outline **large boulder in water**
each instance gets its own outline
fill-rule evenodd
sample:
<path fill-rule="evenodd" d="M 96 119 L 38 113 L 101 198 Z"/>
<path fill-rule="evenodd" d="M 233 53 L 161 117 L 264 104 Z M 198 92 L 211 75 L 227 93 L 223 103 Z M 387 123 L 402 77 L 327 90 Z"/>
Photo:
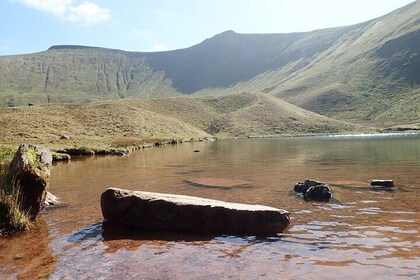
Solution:
<path fill-rule="evenodd" d="M 44 204 L 50 179 L 50 170 L 52 162 L 52 156 L 50 150 L 44 147 L 35 145 L 23 144 L 18 149 L 10 165 L 7 177 L 12 184 L 14 188 L 18 187 L 22 205 L 22 210 L 28 213 L 31 220 L 34 220 Z"/>
<path fill-rule="evenodd" d="M 190 196 L 156 193 L 109 188 L 101 195 L 101 207 L 105 222 L 120 224 L 135 227 L 142 230 L 153 231 L 167 230 L 193 233 L 228 234 L 274 234 L 282 231 L 291 222 L 287 211 L 267 206 L 232 203 Z"/>

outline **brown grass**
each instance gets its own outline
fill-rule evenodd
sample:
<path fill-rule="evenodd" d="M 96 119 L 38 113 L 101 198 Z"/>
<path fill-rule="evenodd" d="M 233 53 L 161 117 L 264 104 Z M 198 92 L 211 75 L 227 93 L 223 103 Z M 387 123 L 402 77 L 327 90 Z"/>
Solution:
<path fill-rule="evenodd" d="M 221 97 L 197 98 L 173 98 L 142 100 L 108 101 L 81 105 L 48 105 L 0 109 L 0 126 L 3 132 L 0 136 L 0 143 L 16 144 L 21 143 L 34 143 L 46 145 L 53 148 L 74 147 L 106 148 L 111 147 L 151 144 L 157 141 L 184 141 L 214 136 L 219 137 L 238 137 L 327 133 L 334 133 L 359 131 L 363 128 L 345 122 L 333 120 L 302 109 L 268 95 L 264 94 L 237 94 Z M 71 139 L 59 139 L 62 134 L 68 135 Z"/>
<path fill-rule="evenodd" d="M 27 230 L 31 226 L 31 222 L 29 217 L 27 213 L 22 209 L 22 197 L 20 193 L 20 186 L 18 180 L 12 179 L 10 183 L 5 180 L 6 174 L 2 168 L 1 172 L 0 177 L 2 177 L 2 185 L 0 185 L 0 235 L 10 233 L 16 231 Z M 3 163 L 4 166 L 4 160 Z"/>
<path fill-rule="evenodd" d="M 30 218 L 26 212 L 22 210 L 21 199 L 19 188 L 18 186 L 9 196 L 3 189 L 0 189 L 0 216 L 2 220 L 0 222 L 0 235 L 3 228 L 6 232 L 26 230 L 30 228 L 31 224 Z"/>
<path fill-rule="evenodd" d="M 14 147 L 0 146 L 0 235 L 6 233 L 14 231 L 25 230 L 30 227 L 31 223 L 27 214 L 22 210 L 21 203 L 20 189 L 19 182 L 14 179 L 10 181 L 7 180 L 7 175 L 10 163 L 12 161 L 16 148 Z"/>

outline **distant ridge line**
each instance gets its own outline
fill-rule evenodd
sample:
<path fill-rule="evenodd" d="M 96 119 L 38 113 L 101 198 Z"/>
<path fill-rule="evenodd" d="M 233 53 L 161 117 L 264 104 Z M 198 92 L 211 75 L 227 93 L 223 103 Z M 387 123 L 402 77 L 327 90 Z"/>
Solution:
<path fill-rule="evenodd" d="M 55 45 L 48 48 L 48 50 L 52 50 L 69 49 L 107 49 L 107 48 L 92 46 L 74 45 Z"/>

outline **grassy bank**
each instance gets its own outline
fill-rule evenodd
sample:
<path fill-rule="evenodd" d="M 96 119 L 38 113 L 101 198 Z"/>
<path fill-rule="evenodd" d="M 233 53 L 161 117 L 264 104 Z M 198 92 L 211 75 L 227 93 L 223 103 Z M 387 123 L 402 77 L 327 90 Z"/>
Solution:
<path fill-rule="evenodd" d="M 21 210 L 21 206 L 18 182 L 12 180 L 8 180 L 7 175 L 9 166 L 16 151 L 16 147 L 2 146 L 0 144 L 0 235 L 7 234 L 11 232 L 28 229 L 30 226 L 30 222 L 29 218 L 24 211 Z"/>
<path fill-rule="evenodd" d="M 244 137 L 253 137 L 271 135 L 298 135 L 302 134 L 366 132 L 366 127 L 332 119 L 307 111 L 265 94 L 238 94 L 221 97 L 197 98 L 173 98 L 142 100 L 127 100 L 100 102 L 82 105 L 59 104 L 0 109 L 0 125 L 3 129 L 0 138 L 0 143 L 9 144 L 31 143 L 44 145 L 57 150 L 68 149 L 65 153 L 74 154 L 71 149 L 75 148 L 83 154 L 81 147 L 96 149 L 96 154 L 124 152 L 125 148 L 132 149 L 153 145 L 157 142 L 165 143 L 197 140 L 209 137 L 225 138 Z M 92 151 L 85 151 L 88 155 Z"/>

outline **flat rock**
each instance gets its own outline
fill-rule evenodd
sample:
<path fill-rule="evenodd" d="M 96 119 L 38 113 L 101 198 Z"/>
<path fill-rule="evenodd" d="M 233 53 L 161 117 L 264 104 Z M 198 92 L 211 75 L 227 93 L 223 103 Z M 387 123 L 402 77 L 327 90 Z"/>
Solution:
<path fill-rule="evenodd" d="M 268 206 L 233 203 L 190 196 L 125 190 L 116 188 L 109 188 L 101 195 L 101 206 L 104 219 L 107 222 L 126 225 L 149 231 L 158 231 L 165 230 L 195 233 L 242 234 L 272 234 L 280 232 L 290 223 L 289 212 Z"/>

